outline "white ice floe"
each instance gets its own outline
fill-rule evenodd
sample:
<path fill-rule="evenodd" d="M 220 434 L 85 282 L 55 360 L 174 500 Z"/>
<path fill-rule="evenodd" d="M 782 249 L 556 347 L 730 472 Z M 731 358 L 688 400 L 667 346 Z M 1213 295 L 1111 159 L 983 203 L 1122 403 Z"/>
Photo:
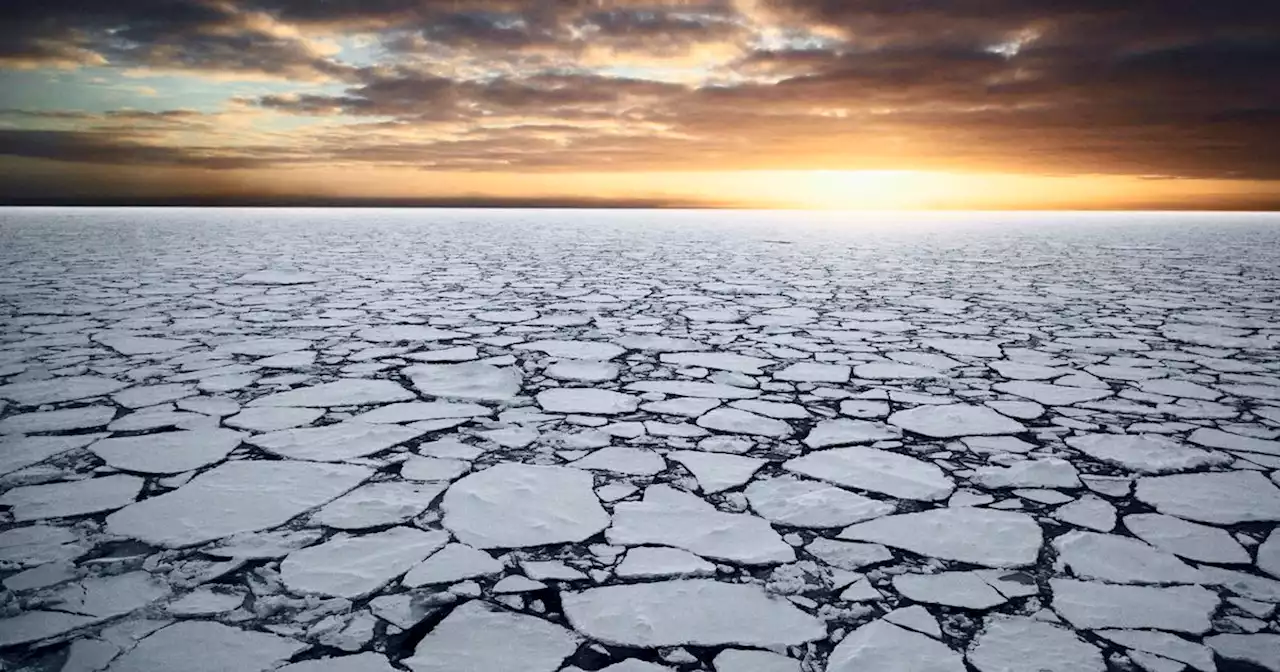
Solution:
<path fill-rule="evenodd" d="M 934 369 L 908 364 L 888 362 L 873 362 L 856 366 L 853 371 L 853 378 L 872 380 L 908 380 L 944 377 L 942 373 Z"/>
<path fill-rule="evenodd" d="M 951 479 L 936 465 L 893 452 L 865 447 L 856 446 L 815 452 L 786 462 L 783 466 L 786 470 L 847 487 L 882 493 L 894 497 L 930 501 L 942 500 L 950 495 L 955 486 Z"/>
<path fill-rule="evenodd" d="M 873 670 L 877 672 L 964 672 L 965 668 L 962 656 L 942 643 L 925 635 L 904 628 L 881 619 L 873 621 L 854 630 L 837 645 L 831 655 L 826 668 L 827 672 L 861 672 Z"/>
<path fill-rule="evenodd" d="M 446 481 L 452 481 L 467 472 L 471 467 L 470 462 L 460 459 L 431 457 L 411 456 L 402 464 L 400 472 L 402 478 L 415 481 L 433 482 Z"/>
<path fill-rule="evenodd" d="M 681 464 L 690 471 L 698 481 L 699 489 L 704 493 L 710 494 L 734 488 L 747 482 L 767 461 L 762 459 L 736 455 L 687 450 L 669 452 L 666 457 Z"/>
<path fill-rule="evenodd" d="M 1067 579 L 1051 579 L 1052 608 L 1073 626 L 1082 629 L 1121 628 L 1156 629 L 1199 634 L 1211 629 L 1210 618 L 1220 602 L 1216 593 L 1198 586 L 1153 587 L 1145 586 L 1115 585 Z"/>
<path fill-rule="evenodd" d="M 263 672 L 277 668 L 294 655 L 310 646 L 302 642 L 272 634 L 244 630 L 209 621 L 184 620 L 160 629 L 145 638 L 132 649 L 118 658 L 107 668 L 107 672 L 172 672 L 179 669 L 185 672 Z"/>
<path fill-rule="evenodd" d="M 1234 471 L 1185 474 L 1143 478 L 1138 480 L 1135 495 L 1141 501 L 1166 514 L 1194 521 L 1215 524 L 1230 524 L 1252 521 L 1280 521 L 1280 488 L 1261 474 L 1251 471 Z"/>
<path fill-rule="evenodd" d="M 256 432 L 272 432 L 311 424 L 324 415 L 325 410 L 318 408 L 261 406 L 247 408 L 222 421 L 229 427 Z"/>
<path fill-rule="evenodd" d="M 258 357 L 271 356 L 292 352 L 305 350 L 311 347 L 312 343 L 308 340 L 293 338 L 261 337 L 236 340 L 220 344 L 213 352 L 217 355 L 242 355 Z"/>
<path fill-rule="evenodd" d="M 826 636 L 826 629 L 821 621 L 802 612 L 785 600 L 768 597 L 757 585 L 724 583 L 706 579 L 691 579 L 609 586 L 562 594 L 561 599 L 566 617 L 575 630 L 594 640 L 614 645 L 650 648 L 687 645 L 712 646 L 731 644 L 766 647 L 803 644 Z"/>
<path fill-rule="evenodd" d="M 731 433 L 779 438 L 790 436 L 793 430 L 789 424 L 783 421 L 732 408 L 717 408 L 699 417 L 696 422 L 699 426 L 719 431 Z"/>
<path fill-rule="evenodd" d="M 1106 434 L 1097 433 L 1065 438 L 1068 445 L 1098 460 L 1118 465 L 1139 473 L 1164 473 L 1190 470 L 1203 467 L 1225 464 L 1232 460 L 1229 456 L 1192 447 L 1166 437 L 1152 434 L 1143 435 Z"/>
<path fill-rule="evenodd" d="M 503 564 L 487 553 L 464 544 L 450 543 L 414 567 L 403 577 L 402 582 L 405 586 L 414 587 L 431 584 L 452 583 L 472 578 L 497 574 L 503 571 Z"/>
<path fill-rule="evenodd" d="M 843 383 L 849 380 L 851 370 L 848 365 L 829 364 L 806 362 L 799 362 L 772 373 L 773 379 L 793 382 L 828 383 Z"/>
<path fill-rule="evenodd" d="M 1045 458 L 1014 463 L 1007 467 L 989 466 L 978 468 L 970 480 L 975 484 L 988 489 L 1012 488 L 1075 488 L 1080 486 L 1077 469 L 1069 462 L 1058 458 Z"/>
<path fill-rule="evenodd" d="M 540 406 L 547 412 L 604 415 L 615 415 L 635 411 L 639 404 L 638 397 L 609 390 L 583 387 L 584 388 L 551 388 L 538 393 L 536 397 Z"/>
<path fill-rule="evenodd" d="M 612 380 L 618 377 L 620 369 L 617 365 L 607 362 L 588 360 L 562 360 L 547 367 L 544 372 L 548 377 L 558 380 L 578 382 L 603 382 Z"/>
<path fill-rule="evenodd" d="M 384 380 L 346 378 L 336 381 L 291 390 L 257 398 L 250 402 L 249 406 L 283 406 L 319 408 L 341 406 L 357 406 L 407 401 L 414 399 L 415 395 L 395 382 Z"/>
<path fill-rule="evenodd" d="M 378 482 L 364 485 L 325 505 L 310 519 L 315 523 L 337 529 L 352 530 L 401 524 L 423 512 L 428 506 L 445 488 L 442 484 L 431 485 L 400 482 Z"/>
<path fill-rule="evenodd" d="M 656 547 L 636 547 L 629 550 L 623 560 L 615 570 L 616 577 L 629 579 L 646 578 L 714 576 L 716 569 L 715 565 L 692 553 L 678 548 Z"/>
<path fill-rule="evenodd" d="M 365 328 L 356 333 L 357 338 L 374 343 L 413 342 L 432 342 L 452 339 L 466 336 L 467 334 L 455 331 L 441 329 L 425 325 L 411 324 L 389 324 Z"/>
<path fill-rule="evenodd" d="M 804 419 L 810 417 L 809 412 L 802 406 L 798 404 L 774 402 L 755 400 L 740 400 L 729 403 L 733 408 L 776 419 Z"/>
<path fill-rule="evenodd" d="M 14 520 L 20 522 L 44 519 L 83 515 L 118 509 L 132 503 L 140 492 L 143 484 L 143 479 L 125 475 L 110 475 L 83 480 L 17 487 L 9 490 L 0 496 L 0 506 L 9 506 Z"/>
<path fill-rule="evenodd" d="M 1107 667 L 1100 651 L 1068 629 L 1026 617 L 998 615 L 987 619 L 967 655 L 969 662 L 980 672 L 1024 672 L 1030 666 L 1038 672 L 1104 672 Z"/>
<path fill-rule="evenodd" d="M 787 477 L 777 477 L 753 481 L 744 492 L 754 511 L 776 524 L 808 528 L 842 527 L 893 513 L 896 509 L 895 504 L 872 499 L 826 484 Z"/>
<path fill-rule="evenodd" d="M 1280 635 L 1269 633 L 1259 633 L 1255 634 L 1220 634 L 1205 638 L 1205 643 L 1224 659 L 1236 661 L 1245 661 L 1262 667 L 1270 672 L 1280 672 Z"/>
<path fill-rule="evenodd" d="M 450 537 L 443 531 L 428 532 L 408 527 L 395 527 L 385 531 L 357 536 L 340 536 L 319 545 L 305 548 L 289 554 L 280 564 L 280 576 L 285 586 L 295 593 L 316 594 L 354 599 L 369 595 L 405 573 L 445 545 Z"/>
<path fill-rule="evenodd" d="M 1107 389 L 1093 389 L 1078 387 L 1026 381 L 1012 381 L 997 384 L 993 386 L 995 390 L 1026 398 L 1047 406 L 1064 406 L 1102 399 L 1110 396 L 1114 393 Z"/>
<path fill-rule="evenodd" d="M 1174 661 L 1178 661 L 1202 672 L 1216 672 L 1217 667 L 1213 657 L 1213 651 L 1204 645 L 1198 644 L 1169 633 L 1144 630 L 1097 630 L 1096 633 L 1103 638 L 1133 650 L 1156 655 Z"/>
<path fill-rule="evenodd" d="M 1184 558 L 1203 562 L 1237 564 L 1250 562 L 1249 553 L 1226 531 L 1220 528 L 1194 523 L 1176 517 L 1159 514 L 1135 514 L 1123 517 L 1124 526 L 1133 534 L 1147 543 Z"/>
<path fill-rule="evenodd" d="M 106 434 L 96 434 L 48 436 L 26 436 L 16 435 L 0 437 L 0 475 L 10 473 L 78 448 L 82 448 L 106 436 Z"/>
<path fill-rule="evenodd" d="M 192 545 L 240 533 L 267 529 L 281 524 L 310 509 L 321 505 L 354 488 L 373 473 L 367 468 L 358 466 L 286 461 L 230 461 L 204 473 L 174 491 L 137 502 L 107 517 L 107 528 L 111 533 L 133 538 L 155 545 L 173 548 Z"/>
<path fill-rule="evenodd" d="M 1275 577 L 1280 578 L 1280 532 L 1273 528 L 1267 539 L 1258 547 L 1256 564 L 1259 569 Z"/>
<path fill-rule="evenodd" d="M 219 592 L 205 587 L 191 592 L 165 605 L 165 610 L 170 614 L 177 616 L 208 616 L 225 613 L 234 610 L 243 604 L 245 597 L 244 593 L 232 592 Z"/>
<path fill-rule="evenodd" d="M 81 541 L 80 535 L 66 527 L 57 527 L 38 524 L 24 527 L 16 527 L 0 532 L 0 562 L 11 563 L 19 567 L 65 562 L 75 559 L 90 550 Z"/>
<path fill-rule="evenodd" d="M 135 436 L 106 438 L 93 444 L 88 448 L 111 466 L 124 471 L 155 474 L 173 474 L 200 468 L 221 461 L 239 445 L 245 435 L 231 430 L 215 428 L 189 431 L 167 432 Z"/>
<path fill-rule="evenodd" d="M 40 380 L 26 381 L 0 385 L 0 399 L 7 399 L 21 406 L 37 406 L 72 401 L 111 394 L 127 387 L 127 383 L 100 376 L 66 376 Z"/>
<path fill-rule="evenodd" d="M 1109 532 L 1113 530 L 1116 524 L 1117 513 L 1115 507 L 1108 502 L 1098 497 L 1091 495 L 1087 495 L 1057 509 L 1052 515 L 1057 519 L 1081 527 L 1101 532 Z"/>
<path fill-rule="evenodd" d="M 6 618 L 0 618 L 0 648 L 33 642 L 53 637 L 99 622 L 99 618 L 57 611 L 31 610 Z"/>
<path fill-rule="evenodd" d="M 406 367 L 402 372 L 421 393 L 437 397 L 469 400 L 499 402 L 508 401 L 520 393 L 523 378 L 518 368 L 510 367 L 501 367 L 479 362 L 469 362 L 457 364 L 425 364 Z"/>
<path fill-rule="evenodd" d="M 1256 438 L 1209 428 L 1199 428 L 1188 437 L 1188 441 L 1204 446 L 1234 451 L 1280 456 L 1280 441 Z"/>
<path fill-rule="evenodd" d="M 323 426 L 289 429 L 248 437 L 247 442 L 274 454 L 296 460 L 328 461 L 335 462 L 361 457 L 382 451 L 423 435 L 424 431 L 398 425 L 376 424 L 353 421 L 346 421 Z"/>
<path fill-rule="evenodd" d="M 622 502 L 615 506 L 612 524 L 605 534 L 611 544 L 631 546 L 653 544 L 682 548 L 705 557 L 744 564 L 773 564 L 793 561 L 795 557 L 793 548 L 784 542 L 766 521 L 753 515 L 721 512 L 698 497 L 673 490 L 666 486 L 650 486 L 642 502 Z"/>
<path fill-rule="evenodd" d="M 893 554 L 884 546 L 877 544 L 841 541 L 819 537 L 804 547 L 806 552 L 828 565 L 845 570 L 857 570 L 864 567 L 893 560 Z"/>
<path fill-rule="evenodd" d="M 170 383 L 164 384 L 137 386 L 132 387 L 112 395 L 111 399 L 121 406 L 129 408 L 142 408 L 190 397 L 196 394 L 195 386 L 184 384 Z"/>
<path fill-rule="evenodd" d="M 935 574 L 903 574 L 893 577 L 892 582 L 895 590 L 905 597 L 917 602 L 981 610 L 990 608 L 1004 603 L 1008 599 L 975 573 L 958 571 Z"/>
<path fill-rule="evenodd" d="M 319 275 L 292 269 L 265 269 L 245 274 L 232 281 L 237 284 L 262 285 L 300 285 L 320 282 L 323 278 Z"/>
<path fill-rule="evenodd" d="M 929 510 L 916 513 L 893 515 L 854 525 L 841 532 L 840 538 L 880 543 L 922 555 L 992 567 L 1017 567 L 1035 564 L 1042 541 L 1041 527 L 1030 516 L 1017 512 L 961 507 Z"/>
<path fill-rule="evenodd" d="M 560 626 L 541 619 L 512 612 L 473 600 L 456 608 L 442 621 L 419 641 L 412 656 L 403 660 L 403 664 L 414 672 L 510 672 L 517 669 L 523 672 L 556 672 L 566 658 L 576 650 L 580 640 L 576 635 Z"/>
<path fill-rule="evenodd" d="M 266 368 L 279 369 L 295 369 L 304 370 L 314 365 L 318 353 L 308 350 L 300 350 L 291 352 L 287 352 L 260 359 L 254 360 L 254 365 Z"/>
<path fill-rule="evenodd" d="M 0 434 L 28 434 L 89 429 L 104 426 L 110 422 L 116 413 L 116 408 L 108 405 L 92 405 L 74 408 L 9 415 L 0 421 Z"/>
<path fill-rule="evenodd" d="M 589 455 L 572 463 L 574 467 L 596 471 L 604 471 L 632 475 L 653 475 L 666 469 L 667 465 L 662 456 L 652 450 L 622 446 L 608 446 L 593 452 Z"/>
<path fill-rule="evenodd" d="M 1078 577 L 1106 581 L 1112 583 L 1155 584 L 1182 583 L 1199 583 L 1205 580 L 1202 574 L 1173 555 L 1135 539 L 1117 535 L 1092 532 L 1071 531 L 1055 539 L 1053 543 L 1060 562 Z"/>
<path fill-rule="evenodd" d="M 774 360 L 723 352 L 677 352 L 661 354 L 660 358 L 662 362 L 687 367 L 700 367 L 709 369 L 730 371 L 753 375 L 758 375 L 762 373 L 762 368 L 774 364 Z"/>
<path fill-rule="evenodd" d="M 716 656 L 713 662 L 716 672 L 800 672 L 800 661 L 773 652 L 758 650 L 726 649 Z"/>
<path fill-rule="evenodd" d="M 999 342 L 985 340 L 950 338 L 931 338 L 921 340 L 922 345 L 955 356 L 989 358 L 998 358 L 1004 355 Z"/>
<path fill-rule="evenodd" d="M 478 548 L 510 548 L 582 541 L 604 529 L 609 523 L 609 515 L 602 509 L 593 489 L 593 479 L 589 472 L 574 468 L 503 463 L 469 475 L 451 485 L 443 498 L 444 525 L 462 542 Z"/>
<path fill-rule="evenodd" d="M 965 436 L 1018 434 L 1027 430 L 1022 424 L 985 407 L 965 404 L 952 404 L 937 406 L 923 406 L 893 413 L 888 419 L 889 423 L 908 431 L 936 438 L 948 438 Z"/>
<path fill-rule="evenodd" d="M 605 360 L 612 359 L 626 352 L 623 348 L 610 343 L 591 341 L 549 339 L 530 342 L 513 346 L 518 350 L 530 350 L 544 353 L 552 357 L 566 359 Z"/>
<path fill-rule="evenodd" d="M 882 423 L 862 420 L 834 419 L 820 421 L 812 428 L 804 440 L 805 444 L 811 448 L 818 448 L 899 439 L 902 433 L 895 428 Z"/>

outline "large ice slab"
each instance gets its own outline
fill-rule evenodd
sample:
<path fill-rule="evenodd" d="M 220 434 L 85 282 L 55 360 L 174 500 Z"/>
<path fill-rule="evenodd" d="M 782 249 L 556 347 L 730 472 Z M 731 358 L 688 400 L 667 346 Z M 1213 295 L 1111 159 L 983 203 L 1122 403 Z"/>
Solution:
<path fill-rule="evenodd" d="M 385 531 L 353 537 L 341 536 L 316 546 L 307 547 L 289 554 L 280 564 L 280 576 L 286 587 L 293 591 L 354 599 L 369 595 L 403 574 L 448 543 L 449 535 L 442 531 L 428 532 L 408 527 L 395 527 Z"/>
<path fill-rule="evenodd" d="M 1215 524 L 1229 524 L 1252 521 L 1280 521 L 1280 488 L 1261 474 L 1251 471 L 1187 473 L 1138 479 L 1135 496 L 1162 513 L 1194 521 Z"/>
<path fill-rule="evenodd" d="M 635 411 L 639 404 L 638 397 L 609 390 L 594 388 L 553 388 L 542 391 L 536 397 L 539 404 L 545 411 L 556 413 L 572 413 L 606 415 L 615 415 Z"/>
<path fill-rule="evenodd" d="M 1053 543 L 1060 561 L 1078 577 L 1117 583 L 1149 584 L 1198 583 L 1206 580 L 1202 574 L 1173 555 L 1134 539 L 1117 535 L 1092 532 L 1071 531 L 1055 539 Z"/>
<path fill-rule="evenodd" d="M 1210 629 L 1210 617 L 1219 604 L 1218 594 L 1198 586 L 1153 587 L 1143 586 L 1115 585 L 1066 579 L 1051 579 L 1050 584 L 1053 595 L 1052 607 L 1074 627 L 1084 629 L 1115 628 L 1157 629 L 1200 634 Z"/>
<path fill-rule="evenodd" d="M 251 406 L 331 407 L 339 406 L 357 406 L 408 401 L 416 398 L 413 393 L 396 383 L 388 380 L 379 380 L 346 378 L 337 381 L 291 390 L 257 398 L 250 402 Z"/>
<path fill-rule="evenodd" d="M 795 559 L 794 551 L 764 519 L 752 515 L 722 512 L 695 496 L 674 491 L 664 486 L 650 486 L 642 502 L 622 502 L 615 506 L 612 524 L 605 534 L 611 544 L 629 546 L 653 544 L 682 548 L 705 557 L 744 564 L 769 564 L 790 562 Z"/>
<path fill-rule="evenodd" d="M 988 618 L 967 656 L 970 663 L 981 672 L 1024 672 L 1030 663 L 1037 672 L 1104 672 L 1107 668 L 1100 651 L 1082 640 L 1071 630 L 1025 617 L 999 615 Z"/>
<path fill-rule="evenodd" d="M 1065 440 L 1068 445 L 1100 461 L 1116 464 L 1132 471 L 1155 474 L 1190 470 L 1208 466 L 1227 464 L 1232 460 L 1229 456 L 1192 447 L 1164 436 L 1156 435 L 1089 434 L 1080 436 L 1069 437 Z"/>
<path fill-rule="evenodd" d="M 905 455 L 867 447 L 847 447 L 815 452 L 786 462 L 783 466 L 786 470 L 847 487 L 881 493 L 897 498 L 933 501 L 947 498 L 955 488 L 954 482 L 937 466 Z"/>
<path fill-rule="evenodd" d="M 469 601 L 455 609 L 417 644 L 413 655 L 401 662 L 414 672 L 505 672 L 556 672 L 566 658 L 576 650 L 580 640 L 575 634 L 558 625 L 533 617 L 511 612 L 476 601 Z"/>
<path fill-rule="evenodd" d="M 935 639 L 899 626 L 881 619 L 873 621 L 854 630 L 838 644 L 832 653 L 827 665 L 827 672 L 962 672 L 966 669 L 961 655 Z"/>
<path fill-rule="evenodd" d="M 888 419 L 888 423 L 908 431 L 936 438 L 949 438 L 965 436 L 1018 434 L 1027 430 L 1023 425 L 986 407 L 966 404 L 951 404 L 947 405 L 927 405 L 893 413 Z"/>
<path fill-rule="evenodd" d="M 35 406 L 58 403 L 107 395 L 128 387 L 127 383 L 100 376 L 66 376 L 40 380 L 20 382 L 0 385 L 0 399 L 8 399 L 21 406 Z"/>
<path fill-rule="evenodd" d="M 71 450 L 84 447 L 106 436 L 106 434 L 83 434 L 81 435 L 46 436 L 7 436 L 0 439 L 0 476 L 43 461 Z"/>
<path fill-rule="evenodd" d="M 238 432 L 217 428 L 212 428 L 103 439 L 91 445 L 89 449 L 111 466 L 124 471 L 157 474 L 173 474 L 200 468 L 222 460 L 239 445 L 244 435 Z"/>
<path fill-rule="evenodd" d="M 574 468 L 503 463 L 469 475 L 452 484 L 443 497 L 444 524 L 462 542 L 478 548 L 511 548 L 581 541 L 603 530 L 609 523 L 609 516 L 601 506 L 593 490 L 593 478 L 589 472 Z"/>
<path fill-rule="evenodd" d="M 839 534 L 840 538 L 880 543 L 922 555 L 992 567 L 1016 567 L 1030 565 L 1036 561 L 1042 541 L 1041 529 L 1034 519 L 1024 513 L 964 507 L 939 509 L 888 516 L 851 526 Z"/>
<path fill-rule="evenodd" d="M 519 369 L 512 367 L 501 367 L 479 362 L 468 362 L 456 364 L 425 364 L 406 367 L 402 372 L 421 393 L 437 397 L 467 400 L 499 402 L 507 401 L 519 394 L 523 379 Z"/>
<path fill-rule="evenodd" d="M 373 454 L 424 435 L 425 431 L 392 424 L 371 424 L 352 420 L 323 426 L 282 430 L 250 437 L 246 441 L 274 454 L 291 459 L 336 462 Z"/>
<path fill-rule="evenodd" d="M 172 672 L 176 670 L 187 672 L 263 672 L 277 668 L 295 654 L 309 646 L 305 643 L 272 634 L 243 630 L 212 621 L 181 621 L 158 630 L 141 641 L 136 647 L 119 657 L 107 668 L 107 672 Z"/>
<path fill-rule="evenodd" d="M 231 461 L 202 474 L 177 490 L 135 503 L 107 517 L 107 528 L 111 533 L 133 538 L 155 545 L 174 548 L 192 545 L 236 534 L 275 527 L 308 510 L 319 506 L 354 488 L 370 476 L 372 470 L 358 466 L 285 461 Z"/>
<path fill-rule="evenodd" d="M 802 612 L 786 601 L 768 596 L 757 585 L 724 583 L 705 579 L 692 579 L 609 586 L 562 594 L 561 599 L 566 617 L 574 628 L 591 639 L 610 644 L 645 648 L 688 645 L 713 646 L 732 644 L 766 647 L 804 644 L 827 636 L 821 621 Z"/>
<path fill-rule="evenodd" d="M 893 513 L 897 506 L 893 503 L 871 499 L 828 484 L 785 477 L 754 480 L 744 492 L 752 508 L 772 523 L 807 528 L 819 528 L 842 527 Z"/>
<path fill-rule="evenodd" d="M 24 486 L 11 489 L 0 496 L 0 506 L 8 506 L 17 522 L 82 515 L 118 509 L 134 502 L 143 485 L 143 479 L 125 475 L 109 475 L 78 481 Z"/>

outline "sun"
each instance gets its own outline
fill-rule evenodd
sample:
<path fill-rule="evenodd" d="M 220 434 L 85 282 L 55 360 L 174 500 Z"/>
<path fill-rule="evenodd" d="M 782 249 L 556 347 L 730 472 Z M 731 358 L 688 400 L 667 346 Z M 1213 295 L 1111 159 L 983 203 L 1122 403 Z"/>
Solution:
<path fill-rule="evenodd" d="M 745 198 L 776 203 L 781 207 L 844 210 L 895 210 L 928 208 L 931 202 L 938 194 L 939 179 L 931 173 L 906 170 L 812 170 L 808 171 L 754 171 L 744 178 L 743 193 Z"/>

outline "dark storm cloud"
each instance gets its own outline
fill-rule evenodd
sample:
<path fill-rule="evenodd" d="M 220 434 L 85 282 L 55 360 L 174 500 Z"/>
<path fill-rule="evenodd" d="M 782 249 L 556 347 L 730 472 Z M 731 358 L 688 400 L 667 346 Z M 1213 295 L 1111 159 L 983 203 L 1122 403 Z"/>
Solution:
<path fill-rule="evenodd" d="M 166 148 L 155 138 L 108 141 L 96 134 L 28 135 L 6 130 L 6 153 L 71 161 L 202 162 L 358 161 L 439 168 L 600 168 L 877 167 L 1002 167 L 1063 173 L 1112 172 L 1190 176 L 1280 177 L 1280 161 L 1265 150 L 1280 145 L 1280 3 L 1255 0 L 470 0 L 51 0 L 0 3 L 0 67 L 107 62 L 112 65 L 341 83 L 325 92 L 274 93 L 250 100 L 261 110 L 316 117 L 353 117 L 357 123 L 294 139 L 281 134 L 281 145 L 231 156 L 205 150 Z M 358 35 L 372 42 L 375 65 L 317 48 L 317 39 Z M 129 112 L 82 119 L 87 131 L 105 123 L 134 123 L 140 128 L 178 122 Z M 15 123 L 79 124 L 78 117 L 13 110 L 0 114 Z M 672 77 L 664 60 L 691 55 L 680 71 L 688 78 Z M 448 134 L 433 135 L 431 129 L 448 124 Z"/>
<path fill-rule="evenodd" d="M 220 156 L 188 148 L 148 145 L 122 138 L 115 134 L 98 132 L 0 129 L 0 156 L 40 159 L 88 164 L 183 167 L 215 169 L 231 169 L 261 167 L 268 164 L 260 159 L 244 156 Z"/>

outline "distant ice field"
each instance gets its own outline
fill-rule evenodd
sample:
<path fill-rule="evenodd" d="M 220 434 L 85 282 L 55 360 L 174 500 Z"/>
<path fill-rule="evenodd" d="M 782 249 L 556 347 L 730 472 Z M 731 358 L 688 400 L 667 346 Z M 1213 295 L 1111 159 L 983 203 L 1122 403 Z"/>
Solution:
<path fill-rule="evenodd" d="M 72 672 L 279 671 L 298 672 L 1180 672 L 1280 672 L 1280 215 L 1245 213 L 884 213 L 607 210 L 0 208 L 0 668 Z"/>

